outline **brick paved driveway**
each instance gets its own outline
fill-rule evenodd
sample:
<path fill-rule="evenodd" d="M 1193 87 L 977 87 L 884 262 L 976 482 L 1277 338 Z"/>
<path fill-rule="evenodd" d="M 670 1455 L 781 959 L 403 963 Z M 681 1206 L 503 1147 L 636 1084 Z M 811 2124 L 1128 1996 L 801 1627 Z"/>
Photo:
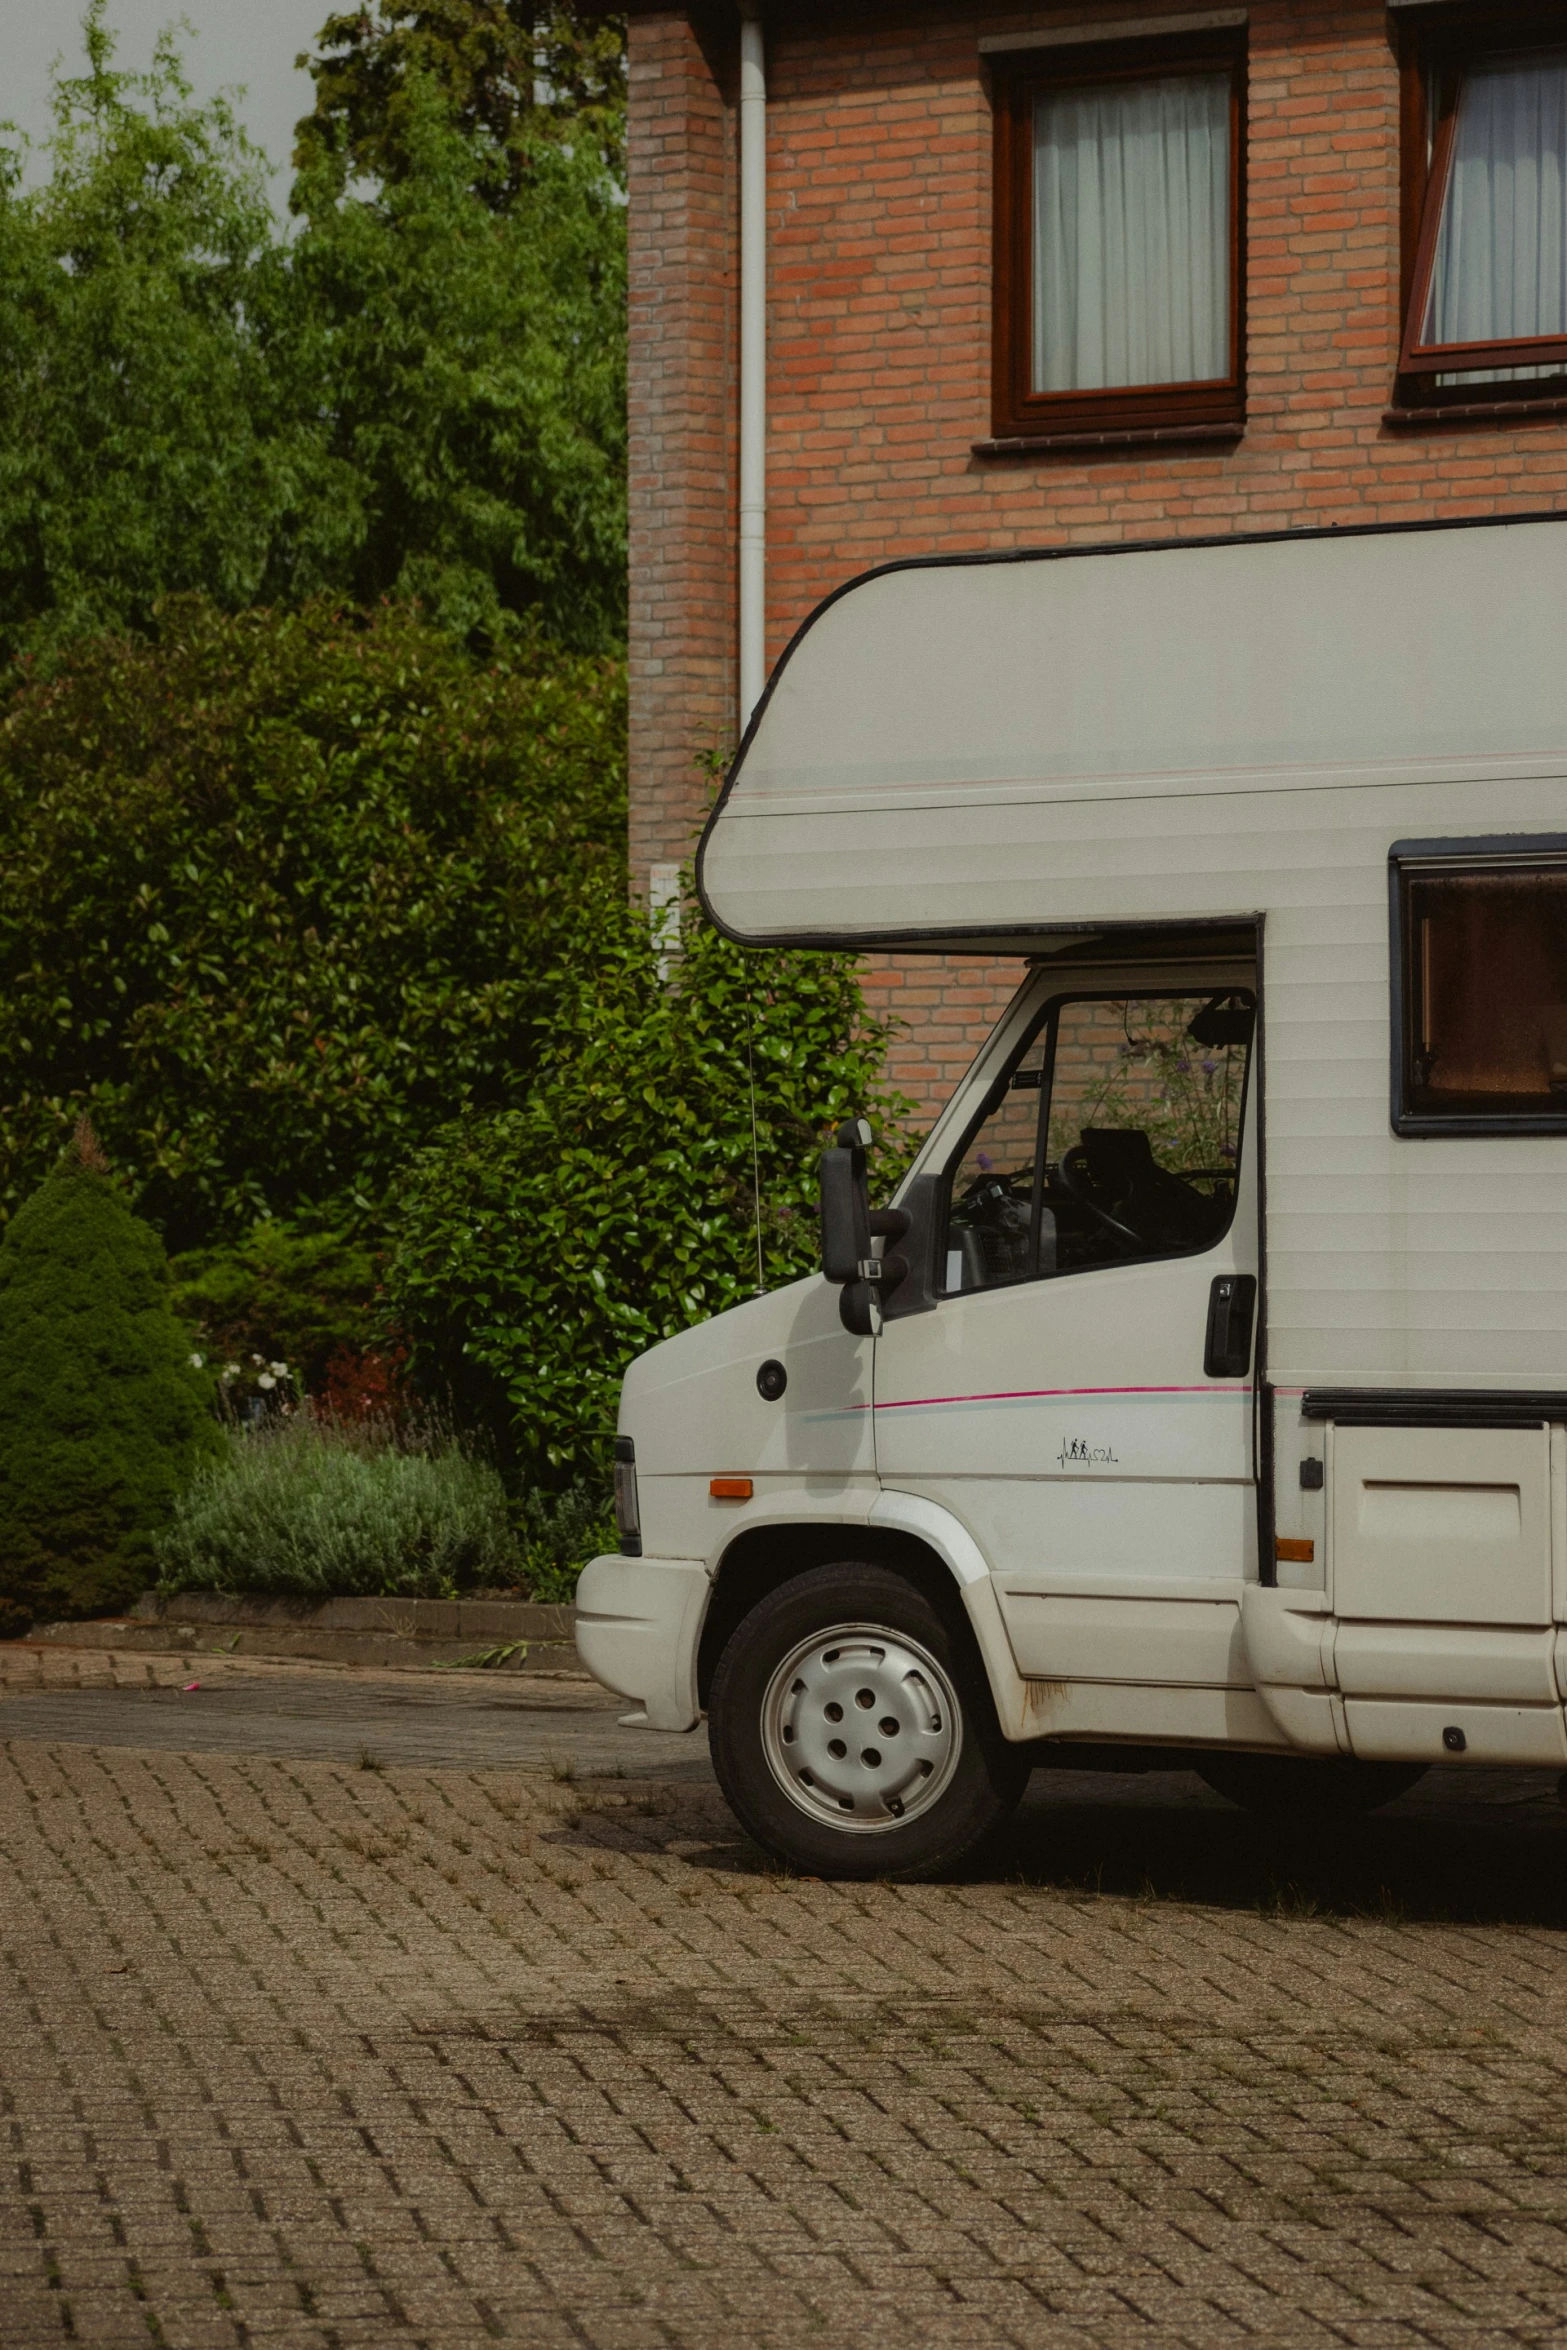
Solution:
<path fill-rule="evenodd" d="M 0 2346 L 47 2344 L 556 2346 L 1033 2345 L 1560 2343 L 1567 2329 L 1567 1823 L 1548 1780 L 1439 1779 L 1357 1834 L 1319 1846 L 1269 1835 L 1180 1778 L 1043 1780 L 1002 1853 L 960 1885 L 847 1888 L 767 1873 L 696 1769 L 675 1782 L 499 1768 L 177 1748 L 179 1710 L 168 1700 L 133 1717 L 167 1726 L 146 1746 L 79 1743 L 56 1712 L 50 1738 L 20 1735 L 0 1708 Z M 112 1661 L 0 1651 L 0 1680 L 114 1681 Z M 314 1674 L 347 1721 L 374 1693 L 364 1676 Z M 453 1684 L 453 1740 L 486 1693 Z M 178 1661 L 136 1659 L 134 1680 L 180 1677 Z M 201 1659 L 202 1675 L 235 1692 L 248 1678 Z"/>

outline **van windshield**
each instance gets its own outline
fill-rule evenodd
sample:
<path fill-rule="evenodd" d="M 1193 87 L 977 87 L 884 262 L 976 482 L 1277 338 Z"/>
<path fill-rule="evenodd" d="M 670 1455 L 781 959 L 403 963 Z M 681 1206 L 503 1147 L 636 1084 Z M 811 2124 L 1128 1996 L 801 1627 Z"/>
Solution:
<path fill-rule="evenodd" d="M 1202 1250 L 1215 1245 L 1230 1225 L 1237 1193 L 1242 1108 L 1255 1011 L 1249 992 L 1063 998 L 1050 1005 L 995 1085 L 950 1169 L 941 1287 L 949 1295 L 1104 1265 Z"/>

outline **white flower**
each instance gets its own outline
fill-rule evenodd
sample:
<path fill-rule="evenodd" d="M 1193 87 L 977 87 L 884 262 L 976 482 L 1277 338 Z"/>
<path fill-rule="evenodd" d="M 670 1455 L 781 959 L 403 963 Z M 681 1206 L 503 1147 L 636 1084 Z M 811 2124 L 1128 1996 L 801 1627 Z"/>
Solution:
<path fill-rule="evenodd" d="M 271 1391 L 277 1383 L 270 1373 L 263 1372 L 257 1380 L 258 1387 L 264 1391 Z"/>
<path fill-rule="evenodd" d="M 263 1364 L 264 1358 L 258 1353 L 253 1352 L 251 1358 L 253 1365 L 259 1366 Z"/>
<path fill-rule="evenodd" d="M 287 1363 L 274 1361 L 269 1364 L 268 1368 L 274 1378 L 285 1378 L 289 1375 Z"/>
<path fill-rule="evenodd" d="M 205 1366 L 205 1356 L 199 1352 L 192 1352 L 189 1358 L 190 1366 L 199 1370 Z"/>
<path fill-rule="evenodd" d="M 238 1361 L 230 1361 L 224 1367 L 222 1377 L 227 1381 L 240 1375 L 242 1367 Z"/>

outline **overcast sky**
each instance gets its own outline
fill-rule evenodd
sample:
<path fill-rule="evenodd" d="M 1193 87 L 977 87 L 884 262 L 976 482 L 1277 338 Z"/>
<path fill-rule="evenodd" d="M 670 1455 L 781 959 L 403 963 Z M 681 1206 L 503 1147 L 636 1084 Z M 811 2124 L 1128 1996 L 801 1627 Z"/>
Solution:
<path fill-rule="evenodd" d="M 294 70 L 295 55 L 311 45 L 320 26 L 342 0 L 184 0 L 109 0 L 109 23 L 119 36 L 118 62 L 131 69 L 146 67 L 158 30 L 185 17 L 195 37 L 180 36 L 198 97 L 245 84 L 239 111 L 249 135 L 268 153 L 280 207 L 286 196 L 293 125 L 312 103 L 309 77 Z M 0 117 L 15 121 L 37 141 L 49 127 L 48 95 L 51 64 L 63 54 L 68 72 L 81 69 L 80 12 L 72 0 L 0 0 Z"/>

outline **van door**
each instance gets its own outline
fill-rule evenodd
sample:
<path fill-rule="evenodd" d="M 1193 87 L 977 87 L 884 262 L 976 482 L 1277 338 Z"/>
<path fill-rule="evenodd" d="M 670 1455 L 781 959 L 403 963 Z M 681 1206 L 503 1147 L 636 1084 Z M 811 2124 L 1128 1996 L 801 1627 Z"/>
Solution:
<path fill-rule="evenodd" d="M 1504 1396 L 1470 1399 L 1474 1418 L 1464 1425 L 1463 1398 L 1454 1398 L 1446 1425 L 1417 1424 L 1418 1397 L 1397 1402 L 1347 1396 L 1325 1402 L 1330 1596 L 1335 1621 L 1333 1657 L 1351 1751 L 1367 1759 L 1567 1764 L 1567 1744 L 1558 1674 L 1552 1531 L 1562 1484 L 1562 1431 L 1529 1419 Z"/>
<path fill-rule="evenodd" d="M 979 1101 L 945 1168 L 938 1218 L 938 1301 L 932 1310 L 889 1320 L 875 1346 L 877 1470 L 885 1486 L 938 1500 L 967 1526 L 989 1561 L 1021 1672 L 1065 1687 L 1040 1731 L 1159 1735 L 1153 1689 L 1209 1693 L 1166 1734 L 1230 1735 L 1227 1692 L 1250 1688 L 1239 1624 L 1240 1585 L 1256 1558 L 1251 1360 L 1257 1267 L 1255 1114 L 1248 1079 L 1256 1003 L 1248 987 L 1064 993 L 1043 1004 Z"/>

